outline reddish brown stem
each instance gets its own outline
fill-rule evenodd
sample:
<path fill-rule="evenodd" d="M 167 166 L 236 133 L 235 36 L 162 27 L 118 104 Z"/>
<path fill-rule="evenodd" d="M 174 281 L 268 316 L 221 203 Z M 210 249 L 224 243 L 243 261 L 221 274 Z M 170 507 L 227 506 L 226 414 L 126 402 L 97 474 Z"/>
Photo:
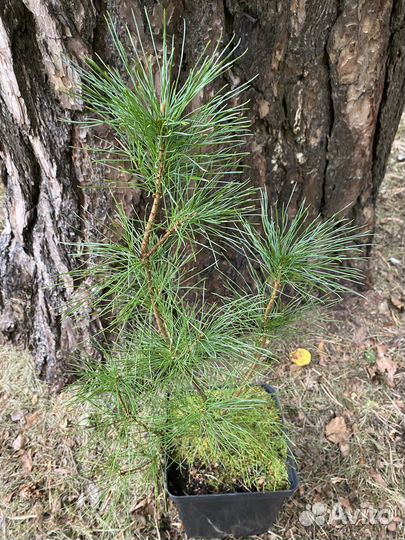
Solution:
<path fill-rule="evenodd" d="M 166 328 L 165 324 L 162 318 L 155 299 L 155 291 L 153 285 L 153 281 L 152 274 L 150 266 L 150 262 L 147 258 L 144 262 L 147 281 L 148 290 L 152 305 L 154 316 L 159 332 L 165 341 L 168 342 L 169 340 L 169 335 Z"/>
<path fill-rule="evenodd" d="M 178 229 L 181 224 L 181 222 L 177 222 L 175 226 L 168 230 L 166 232 L 153 247 L 142 256 L 143 260 L 149 259 L 159 248 L 165 244 L 168 240 Z"/>
<path fill-rule="evenodd" d="M 204 391 L 199 384 L 194 378 L 192 382 L 195 389 L 198 393 L 204 402 L 207 398 L 205 393 Z"/>
<path fill-rule="evenodd" d="M 160 207 L 162 196 L 162 187 L 164 171 L 164 156 L 165 150 L 164 145 L 162 145 L 159 152 L 159 162 L 158 173 L 156 179 L 156 190 L 153 197 L 153 202 L 151 210 L 146 225 L 143 239 L 141 247 L 141 254 L 143 258 L 148 251 L 150 236 L 152 232 Z"/>
<path fill-rule="evenodd" d="M 165 325 L 158 308 L 155 296 L 155 292 L 153 284 L 153 278 L 149 260 L 147 256 L 149 247 L 150 237 L 157 218 L 160 207 L 162 196 L 162 187 L 164 172 L 164 156 L 165 150 L 164 145 L 162 145 L 159 152 L 159 159 L 158 172 L 156 180 L 156 189 L 152 206 L 146 225 L 144 235 L 141 246 L 141 258 L 144 263 L 148 290 L 153 310 L 154 316 L 159 332 L 165 341 L 169 341 L 169 336 Z"/>
<path fill-rule="evenodd" d="M 172 228 L 168 230 L 154 246 L 149 249 L 150 237 L 159 212 L 162 198 L 162 187 L 164 172 L 164 146 L 162 146 L 159 153 L 159 165 L 158 174 L 156 180 L 156 190 L 151 211 L 145 229 L 143 240 L 141 246 L 141 259 L 144 263 L 148 290 L 152 305 L 155 321 L 160 334 L 166 342 L 170 342 L 170 337 L 163 319 L 161 315 L 156 301 L 156 297 L 153 282 L 153 278 L 150 263 L 150 258 L 177 230 L 181 223 L 179 222 Z M 205 401 L 206 397 L 204 392 L 196 380 L 193 379 L 192 384 L 201 397 Z"/>
<path fill-rule="evenodd" d="M 272 310 L 280 292 L 281 283 L 280 280 L 275 280 L 273 283 L 273 289 L 272 294 L 266 308 L 263 320 L 263 329 L 265 330 L 267 326 Z M 266 337 L 267 336 L 263 335 L 260 341 L 260 347 L 264 347 L 266 343 Z M 260 356 L 259 352 L 258 354 L 259 358 Z"/>
<path fill-rule="evenodd" d="M 116 390 L 118 398 L 118 399 L 126 417 L 130 417 L 130 413 L 123 399 L 119 390 L 119 384 L 117 380 L 116 382 Z"/>

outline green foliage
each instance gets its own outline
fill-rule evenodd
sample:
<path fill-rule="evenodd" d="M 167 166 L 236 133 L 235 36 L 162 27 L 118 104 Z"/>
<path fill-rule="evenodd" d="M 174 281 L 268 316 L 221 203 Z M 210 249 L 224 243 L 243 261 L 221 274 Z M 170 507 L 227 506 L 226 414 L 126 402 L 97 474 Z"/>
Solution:
<path fill-rule="evenodd" d="M 263 235 L 259 234 L 249 223 L 246 227 L 251 252 L 265 270 L 265 281 L 261 278 L 256 279 L 259 286 L 264 281 L 267 285 L 277 281 L 305 299 L 317 300 L 323 303 L 338 295 L 352 290 L 350 284 L 360 284 L 361 276 L 357 269 L 343 264 L 355 259 L 356 255 L 360 253 L 361 247 L 359 243 L 366 235 L 346 220 L 339 220 L 335 215 L 323 221 L 320 216 L 309 221 L 309 210 L 303 201 L 293 219 L 289 219 L 288 207 L 283 207 L 280 212 L 276 209 L 269 210 L 267 195 L 262 193 L 262 221 Z"/>
<path fill-rule="evenodd" d="M 364 357 L 367 363 L 371 365 L 375 365 L 377 360 L 377 357 L 375 351 L 371 348 L 367 348 L 364 352 Z"/>
<path fill-rule="evenodd" d="M 235 398 L 234 386 L 208 390 L 205 400 L 195 393 L 184 395 L 182 401 L 170 402 L 169 418 L 170 426 L 169 448 L 171 456 L 189 475 L 197 463 L 200 471 L 207 471 L 205 480 L 212 491 L 232 490 L 237 481 L 248 489 L 256 489 L 267 491 L 286 489 L 288 485 L 288 479 L 286 465 L 288 446 L 277 408 L 272 397 L 257 387 L 250 387 L 239 397 Z"/>
<path fill-rule="evenodd" d="M 139 37 L 140 51 L 127 33 L 133 49 L 127 53 L 111 21 L 108 21 L 113 41 L 122 62 L 123 74 L 100 59 L 88 60 L 84 67 L 76 66 L 82 81 L 80 92 L 90 114 L 85 126 L 107 125 L 114 134 L 114 143 L 106 150 L 91 148 L 100 163 L 131 174 L 133 186 L 152 196 L 143 219 L 133 213 L 129 217 L 119 203 L 110 229 L 102 240 L 78 245 L 79 267 L 71 273 L 74 280 L 86 283 L 87 292 L 70 308 L 76 312 L 89 305 L 107 324 L 112 339 L 101 364 L 89 360 L 81 371 L 77 389 L 77 399 L 90 401 L 98 411 L 93 420 L 97 433 L 117 432 L 149 482 L 158 485 L 165 454 L 190 471 L 194 464 L 215 471 L 212 490 L 231 489 L 236 480 L 251 489 L 273 490 L 285 487 L 287 445 L 280 418 L 272 400 L 250 382 L 265 369 L 272 337 L 279 337 L 285 329 L 316 304 L 325 304 L 350 289 L 350 283 L 359 281 L 359 272 L 344 264 L 357 254 L 353 246 L 362 236 L 352 225 L 332 219 L 310 221 L 304 204 L 290 221 L 288 208 L 270 211 L 267 198 L 240 178 L 242 149 L 248 135 L 249 122 L 243 115 L 246 106 L 239 98 L 248 83 L 234 89 L 223 88 L 203 96 L 204 90 L 235 63 L 236 46 L 229 45 L 220 52 L 220 42 L 212 51 L 207 48 L 182 83 L 180 79 L 181 60 L 176 73 L 174 45 L 164 32 L 160 53 L 151 33 L 154 54 L 149 55 Z M 248 289 L 228 282 L 229 296 L 206 302 L 203 275 L 194 270 L 203 251 L 210 248 L 216 258 L 226 246 L 231 246 L 244 254 L 255 287 Z M 111 474 L 119 478 L 118 465 L 124 458 L 118 449 L 112 456 Z M 261 197 L 262 234 L 251 224 Z M 199 288 L 200 301 L 190 302 L 190 293 Z"/>

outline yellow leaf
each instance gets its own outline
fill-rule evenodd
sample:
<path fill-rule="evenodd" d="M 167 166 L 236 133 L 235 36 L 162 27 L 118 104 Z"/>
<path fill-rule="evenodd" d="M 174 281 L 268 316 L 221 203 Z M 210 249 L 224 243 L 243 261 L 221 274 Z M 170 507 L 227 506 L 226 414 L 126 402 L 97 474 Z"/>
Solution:
<path fill-rule="evenodd" d="M 292 362 L 296 364 L 298 366 L 303 366 L 308 365 L 311 361 L 311 353 L 306 349 L 302 348 L 298 348 L 290 354 L 290 358 Z"/>

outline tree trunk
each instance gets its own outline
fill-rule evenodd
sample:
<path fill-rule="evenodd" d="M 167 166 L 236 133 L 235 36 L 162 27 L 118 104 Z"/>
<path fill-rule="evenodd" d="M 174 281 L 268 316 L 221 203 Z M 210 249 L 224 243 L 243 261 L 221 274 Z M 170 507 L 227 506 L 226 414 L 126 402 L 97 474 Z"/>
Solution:
<path fill-rule="evenodd" d="M 338 210 L 373 229 L 376 197 L 405 99 L 405 0 L 288 0 L 173 0 L 166 3 L 170 31 L 178 35 L 182 30 L 182 18 L 187 22 L 185 67 L 190 66 L 208 38 L 228 40 L 233 33 L 247 51 L 226 81 L 232 85 L 257 75 L 249 92 L 253 136 L 249 143 L 252 183 L 266 187 L 273 202 L 287 201 L 295 184 L 291 211 L 304 196 L 314 212 L 329 216 Z M 103 171 L 91 161 L 85 149 L 95 135 L 80 127 L 63 123 L 63 119 L 80 119 L 84 105 L 65 92 L 81 82 L 64 58 L 100 55 L 106 61 L 119 65 L 106 29 L 104 14 L 109 11 L 122 32 L 125 22 L 133 30 L 132 9 L 148 41 L 143 6 L 147 7 L 157 39 L 162 35 L 163 7 L 151 0 L 2 0 L 0 7 L 0 93 L 1 175 L 6 191 L 5 227 L 0 242 L 0 331 L 4 339 L 31 346 L 35 351 L 38 369 L 42 376 L 55 385 L 62 385 L 67 379 L 67 364 L 82 340 L 86 343 L 101 323 L 88 313 L 77 326 L 72 318 L 60 316 L 60 307 L 76 293 L 66 272 L 74 266 L 73 249 L 68 243 L 93 237 L 107 222 L 113 204 L 107 190 L 95 187 L 102 182 Z M 144 205 L 138 192 L 123 189 L 119 196 L 130 207 Z M 109 133 L 99 129 L 97 135 L 108 139 Z M 55 275 L 61 279 L 55 288 Z"/>

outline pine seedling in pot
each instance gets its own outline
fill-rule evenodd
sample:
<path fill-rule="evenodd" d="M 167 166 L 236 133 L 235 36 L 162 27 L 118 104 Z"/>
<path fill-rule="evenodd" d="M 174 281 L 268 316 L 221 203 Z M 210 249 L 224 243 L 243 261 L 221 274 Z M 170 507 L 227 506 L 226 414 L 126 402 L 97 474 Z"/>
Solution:
<path fill-rule="evenodd" d="M 258 384 L 268 380 L 271 342 L 308 309 L 334 301 L 360 279 L 358 272 L 346 264 L 354 257 L 361 234 L 347 222 L 332 219 L 310 221 L 304 204 L 290 221 L 287 207 L 272 213 L 265 192 L 256 191 L 244 178 L 242 163 L 249 127 L 243 94 L 249 84 L 204 93 L 238 61 L 236 44 L 207 46 L 183 80 L 181 68 L 184 51 L 184 40 L 177 54 L 165 26 L 161 48 L 153 42 L 154 54 L 149 56 L 138 34 L 136 42 L 128 30 L 131 51 L 126 50 L 110 19 L 109 28 L 125 74 L 97 59 L 77 68 L 82 81 L 80 93 L 89 113 L 85 126 L 107 125 L 115 136 L 107 151 L 94 147 L 97 161 L 131 175 L 131 187 L 142 190 L 149 201 L 144 216 L 126 213 L 118 202 L 111 224 L 122 233 L 117 242 L 107 233 L 100 241 L 80 245 L 81 265 L 71 273 L 74 279 L 86 280 L 89 294 L 71 309 L 79 311 L 83 301 L 106 320 L 114 341 L 103 349 L 103 362 L 86 362 L 77 382 L 77 399 L 90 401 L 97 412 L 96 432 L 115 430 L 125 440 L 137 441 L 131 447 L 132 471 L 141 472 L 147 485 L 161 489 L 165 482 L 180 511 L 187 533 L 194 536 L 247 535 L 266 531 L 276 516 L 283 499 L 295 492 L 298 480 L 273 387 Z M 208 249 L 215 264 L 230 248 L 244 254 L 252 285 L 244 288 L 242 275 L 236 286 L 222 276 L 229 294 L 218 295 L 215 302 L 205 300 L 204 270 L 199 263 Z M 122 476 L 116 469 L 118 454 L 112 476 L 118 483 Z"/>

